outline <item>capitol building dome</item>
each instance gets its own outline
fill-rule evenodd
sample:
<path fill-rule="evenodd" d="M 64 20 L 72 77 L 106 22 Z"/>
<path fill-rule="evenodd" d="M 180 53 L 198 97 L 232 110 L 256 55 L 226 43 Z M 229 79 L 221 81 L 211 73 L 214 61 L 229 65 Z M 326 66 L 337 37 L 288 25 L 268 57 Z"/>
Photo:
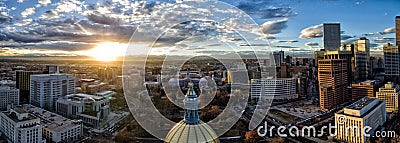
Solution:
<path fill-rule="evenodd" d="M 217 136 L 212 128 L 205 123 L 201 121 L 199 123 L 195 124 L 189 124 L 184 121 L 180 121 L 180 122 L 176 124 L 168 134 L 165 140 L 165 142 L 172 143 L 206 143 L 204 142 L 213 143 L 219 143 Z"/>
<path fill-rule="evenodd" d="M 175 125 L 169 132 L 165 139 L 165 143 L 207 143 L 205 142 L 212 143 L 219 143 L 218 137 L 213 129 L 205 123 L 199 119 L 198 108 L 198 104 L 199 102 L 193 86 L 194 85 L 191 81 L 188 85 L 189 88 L 186 95 L 184 100 L 185 114 L 184 119 Z"/>

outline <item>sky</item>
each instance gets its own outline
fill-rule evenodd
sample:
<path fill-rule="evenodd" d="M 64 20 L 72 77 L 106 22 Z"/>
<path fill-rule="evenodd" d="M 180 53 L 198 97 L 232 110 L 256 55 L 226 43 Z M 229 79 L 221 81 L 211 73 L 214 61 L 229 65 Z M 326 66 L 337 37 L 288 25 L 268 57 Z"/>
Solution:
<path fill-rule="evenodd" d="M 160 54 L 166 54 L 183 49 L 189 51 L 180 53 L 189 54 L 196 49 L 195 53 L 202 55 L 213 53 L 217 51 L 228 53 L 224 47 L 229 46 L 245 51 L 249 49 L 243 43 L 248 42 L 261 47 L 268 47 L 270 51 L 281 50 L 286 51 L 294 56 L 311 56 L 315 50 L 322 48 L 322 23 L 341 23 L 342 44 L 350 43 L 361 37 L 366 37 L 370 40 L 372 56 L 382 54 L 382 45 L 389 42 L 394 44 L 394 17 L 400 14 L 400 1 L 374 1 L 330 0 L 326 1 L 296 0 L 275 1 L 253 0 L 222 0 L 227 6 L 223 4 L 200 2 L 192 3 L 179 0 L 152 0 L 148 1 L 116 0 L 0 0 L 0 56 L 60 56 L 85 55 L 109 60 L 124 54 L 128 44 L 134 42 L 139 47 L 145 47 L 158 46 L 151 51 Z M 190 18 L 195 17 L 217 17 L 218 23 L 199 21 L 180 24 L 185 27 L 174 26 L 176 22 L 186 17 Z M 146 54 L 147 51 L 129 50 L 137 53 Z M 151 39 L 159 38 L 156 44 Z M 193 33 L 194 29 L 202 34 Z M 241 33 L 235 35 L 235 30 Z M 163 37 L 158 37 L 164 32 Z M 237 38 L 242 36 L 246 38 Z"/>

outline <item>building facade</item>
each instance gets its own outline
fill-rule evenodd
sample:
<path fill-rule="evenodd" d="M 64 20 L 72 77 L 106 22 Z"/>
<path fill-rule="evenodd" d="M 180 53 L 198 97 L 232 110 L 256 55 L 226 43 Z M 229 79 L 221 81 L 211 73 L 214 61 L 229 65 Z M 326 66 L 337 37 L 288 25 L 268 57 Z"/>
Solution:
<path fill-rule="evenodd" d="M 389 81 L 394 82 L 398 84 L 399 83 L 400 69 L 400 55 L 399 50 L 400 52 L 399 46 L 391 45 L 393 44 L 387 43 L 389 44 L 385 44 L 383 48 L 384 52 L 384 57 L 385 65 L 384 63 L 385 77 L 385 81 Z"/>
<path fill-rule="evenodd" d="M 346 60 L 342 59 L 325 59 L 323 60 L 319 60 L 318 63 L 318 79 L 319 83 L 320 101 L 320 106 L 321 110 L 326 111 L 334 108 L 338 105 L 344 103 L 348 98 L 347 81 L 347 64 Z"/>
<path fill-rule="evenodd" d="M 363 81 L 364 81 L 371 78 L 372 76 L 372 67 L 370 61 L 370 42 L 367 38 L 363 37 L 359 38 L 361 39 L 355 41 L 354 44 L 354 48 L 351 50 L 353 54 L 354 60 L 353 62 L 354 66 L 354 80 L 358 82 Z"/>
<path fill-rule="evenodd" d="M 20 91 L 20 104 L 28 104 L 30 101 L 30 76 L 32 75 L 41 74 L 44 72 L 40 71 L 31 71 L 17 70 L 16 73 L 16 86 Z"/>
<path fill-rule="evenodd" d="M 350 86 L 353 80 L 353 72 L 352 72 L 354 68 L 353 67 L 352 61 L 353 57 L 351 51 L 326 51 L 324 54 L 324 59 L 345 59 L 347 71 L 347 85 Z"/>
<path fill-rule="evenodd" d="M 388 83 L 384 85 L 385 86 L 381 88 L 380 87 L 378 92 L 376 92 L 376 96 L 378 99 L 386 102 L 386 112 L 391 112 L 400 110 L 399 109 L 399 100 L 400 90 L 400 86 L 393 84 L 395 83 L 388 82 Z"/>
<path fill-rule="evenodd" d="M 39 75 L 33 75 L 31 76 L 30 85 L 30 101 L 32 105 L 43 108 L 47 110 L 54 111 L 56 101 L 59 97 L 75 93 L 75 79 L 72 75 L 66 74 L 41 74 Z"/>
<path fill-rule="evenodd" d="M 0 130 L 7 139 L 9 142 L 18 143 L 40 143 L 45 142 L 45 139 L 42 139 L 42 129 L 40 125 L 40 119 L 18 108 L 14 109 L 10 109 L 9 111 L 4 111 L 0 112 Z"/>
<path fill-rule="evenodd" d="M 9 109 L 15 107 L 17 105 L 19 105 L 19 89 L 13 88 L 15 87 L 4 86 L 0 86 L 0 109 L 5 110 L 5 109 Z"/>
<path fill-rule="evenodd" d="M 361 82 L 360 83 L 352 84 L 352 100 L 355 101 L 356 101 L 364 97 L 375 97 L 375 93 L 374 90 L 378 84 L 377 81 L 371 80 L 367 81 Z"/>
<path fill-rule="evenodd" d="M 297 78 L 279 78 L 277 79 L 252 79 L 251 82 L 251 95 L 250 95 L 252 99 L 281 99 L 290 99 L 297 98 L 296 89 Z"/>
<path fill-rule="evenodd" d="M 366 143 L 370 138 L 364 134 L 364 131 L 372 136 L 373 136 L 376 130 L 386 122 L 385 102 L 374 98 L 365 97 L 344 108 L 344 111 L 339 113 L 335 113 L 335 125 L 337 130 L 337 134 L 336 139 L 346 142 L 351 143 Z M 369 127 L 372 129 L 368 131 L 364 128 Z"/>
<path fill-rule="evenodd" d="M 108 118 L 110 111 L 110 106 L 109 99 L 106 97 L 92 95 L 84 94 L 71 94 L 63 97 L 61 97 L 57 100 L 56 109 L 57 113 L 65 117 L 73 119 L 78 119 L 82 120 L 85 124 L 93 127 L 98 129 L 103 127 L 105 122 Z"/>
<path fill-rule="evenodd" d="M 42 137 L 48 142 L 60 143 L 63 142 L 72 142 L 76 141 L 82 137 L 83 135 L 83 125 L 82 121 L 78 120 L 74 120 L 68 119 L 52 112 L 43 109 L 29 104 L 25 104 L 18 107 L 18 109 L 30 113 L 31 115 L 36 117 L 40 119 L 42 130 Z"/>
<path fill-rule="evenodd" d="M 339 50 L 339 49 L 341 46 L 340 39 L 341 41 L 340 32 L 340 23 L 324 23 L 323 26 L 323 35 L 324 47 L 325 51 L 332 51 Z"/>
<path fill-rule="evenodd" d="M 396 45 L 399 46 L 400 46 L 400 16 L 396 16 L 395 18 L 395 22 L 396 34 Z"/>

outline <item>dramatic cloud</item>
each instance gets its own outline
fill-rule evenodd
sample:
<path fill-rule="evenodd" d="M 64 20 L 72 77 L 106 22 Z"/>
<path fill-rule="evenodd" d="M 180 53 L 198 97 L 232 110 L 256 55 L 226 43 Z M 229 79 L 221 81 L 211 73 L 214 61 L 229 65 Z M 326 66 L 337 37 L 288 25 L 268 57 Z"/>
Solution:
<path fill-rule="evenodd" d="M 341 40 L 345 40 L 355 37 L 353 36 L 345 35 L 341 35 Z"/>
<path fill-rule="evenodd" d="M 297 40 L 274 40 L 273 43 L 296 43 L 300 41 Z"/>
<path fill-rule="evenodd" d="M 254 15 L 262 19 L 280 18 L 284 18 L 291 17 L 297 15 L 290 7 L 281 6 L 281 4 L 276 4 L 270 1 L 245 1 L 247 2 L 242 2 L 237 5 L 238 8 L 244 11 L 249 14 Z M 279 7 L 277 6 L 272 6 L 275 5 L 280 5 Z"/>
<path fill-rule="evenodd" d="M 57 11 L 53 10 L 49 10 L 47 11 L 42 15 L 39 17 L 45 19 L 59 18 L 64 15 L 58 13 Z"/>
<path fill-rule="evenodd" d="M 391 38 L 381 37 L 376 37 L 375 39 L 374 37 L 374 42 L 377 43 L 394 43 L 395 42 L 395 38 Z"/>
<path fill-rule="evenodd" d="M 300 48 L 298 47 L 291 46 L 283 45 L 278 45 L 273 47 L 280 48 L 291 48 L 289 49 L 296 48 Z"/>
<path fill-rule="evenodd" d="M 291 52 L 310 52 L 312 50 L 306 49 L 290 49 Z"/>
<path fill-rule="evenodd" d="M 51 4 L 51 0 L 38 0 L 38 2 L 40 5 L 41 6 L 48 6 L 46 5 Z"/>
<path fill-rule="evenodd" d="M 396 32 L 396 29 L 393 27 L 389 28 L 384 29 L 384 31 L 380 32 L 378 32 L 382 35 L 394 33 Z"/>
<path fill-rule="evenodd" d="M 303 38 L 307 39 L 312 38 L 322 37 L 323 35 L 323 25 L 321 24 L 319 25 L 317 25 L 306 28 L 302 30 L 300 35 L 299 38 Z"/>
<path fill-rule="evenodd" d="M 287 20 L 289 19 L 280 19 L 282 20 L 278 20 L 268 21 L 261 25 L 261 29 L 264 34 L 276 34 L 281 33 L 283 29 L 287 28 Z"/>
<path fill-rule="evenodd" d="M 122 23 L 122 19 L 116 18 L 118 17 L 112 17 L 108 15 L 102 14 L 90 14 L 87 16 L 88 20 L 92 21 L 94 23 L 109 25 L 118 25 Z"/>
<path fill-rule="evenodd" d="M 26 9 L 22 12 L 21 13 L 22 17 L 25 18 L 30 15 L 34 14 L 35 12 L 35 8 L 28 8 Z"/>
<path fill-rule="evenodd" d="M 352 44 L 357 40 L 359 40 L 359 38 L 356 38 L 352 37 L 354 38 L 350 38 L 343 40 L 341 40 L 341 44 Z"/>
<path fill-rule="evenodd" d="M 316 42 L 309 42 L 305 43 L 305 46 L 314 47 L 312 46 L 316 46 L 320 45 Z"/>

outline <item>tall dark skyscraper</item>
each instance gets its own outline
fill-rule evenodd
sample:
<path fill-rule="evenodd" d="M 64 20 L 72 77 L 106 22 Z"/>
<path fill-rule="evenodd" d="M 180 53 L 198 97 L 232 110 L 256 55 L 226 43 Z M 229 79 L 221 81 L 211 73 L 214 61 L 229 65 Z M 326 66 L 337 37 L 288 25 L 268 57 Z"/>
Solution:
<path fill-rule="evenodd" d="M 340 23 L 326 23 L 324 24 L 323 25 L 323 32 L 324 48 L 327 52 L 327 50 L 330 51 L 339 50 L 339 48 L 341 45 L 340 39 L 341 41 L 340 34 Z"/>
<path fill-rule="evenodd" d="M 16 86 L 20 91 L 20 104 L 28 104 L 30 100 L 29 98 L 30 96 L 30 76 L 33 75 L 37 74 L 41 74 L 44 72 L 40 71 L 27 71 L 20 70 L 16 71 Z"/>
<path fill-rule="evenodd" d="M 396 45 L 399 46 L 400 46 L 400 16 L 396 16 L 395 21 L 396 36 Z"/>
<path fill-rule="evenodd" d="M 384 57 L 385 65 L 384 63 L 385 75 L 385 80 L 388 81 L 394 82 L 398 84 L 400 81 L 399 74 L 400 76 L 400 47 L 398 46 L 392 45 L 389 43 L 387 44 L 385 44 L 383 48 L 384 53 Z"/>

